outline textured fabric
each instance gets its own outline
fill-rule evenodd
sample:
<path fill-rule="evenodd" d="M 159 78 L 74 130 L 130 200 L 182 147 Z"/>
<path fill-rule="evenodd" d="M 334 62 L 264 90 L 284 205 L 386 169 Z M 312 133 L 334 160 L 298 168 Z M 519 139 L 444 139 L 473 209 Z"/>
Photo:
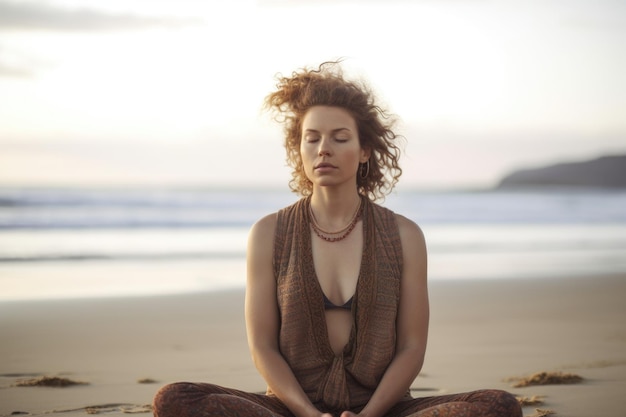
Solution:
<path fill-rule="evenodd" d="M 312 254 L 309 212 L 310 196 L 278 212 L 274 250 L 274 270 L 277 281 L 277 295 L 281 322 L 278 347 L 311 401 L 320 408 L 347 409 L 363 406 L 367 402 L 378 385 L 395 352 L 396 336 L 396 324 L 402 268 L 402 251 L 398 228 L 394 213 L 363 198 L 363 222 L 364 246 L 357 286 L 352 308 L 354 323 L 348 343 L 341 355 L 336 356 L 330 345 L 326 324 L 323 292 L 315 273 Z"/>
<path fill-rule="evenodd" d="M 210 384 L 198 383 L 175 383 L 163 387 L 156 395 L 153 404 L 154 417 L 295 417 L 277 397 L 239 391 Z M 482 390 L 466 393 L 418 398 L 400 402 L 387 412 L 383 417 L 522 417 L 521 407 L 513 395 L 499 390 Z M 334 410 L 321 410 L 339 417 L 340 411 Z"/>

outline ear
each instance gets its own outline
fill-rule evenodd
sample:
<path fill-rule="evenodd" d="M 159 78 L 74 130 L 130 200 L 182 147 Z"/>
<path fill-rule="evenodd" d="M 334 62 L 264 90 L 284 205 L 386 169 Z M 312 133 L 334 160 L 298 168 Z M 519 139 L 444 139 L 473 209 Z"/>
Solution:
<path fill-rule="evenodd" d="M 370 159 L 371 153 L 371 149 L 367 148 L 361 148 L 360 164 L 361 163 L 365 163 Z"/>

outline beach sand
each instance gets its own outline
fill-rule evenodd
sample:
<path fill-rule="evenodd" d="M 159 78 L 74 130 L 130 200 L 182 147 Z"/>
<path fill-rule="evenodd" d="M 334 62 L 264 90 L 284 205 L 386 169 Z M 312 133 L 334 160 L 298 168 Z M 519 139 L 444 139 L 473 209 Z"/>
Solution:
<path fill-rule="evenodd" d="M 113 416 L 143 411 L 160 385 L 180 380 L 205 381 L 251 391 L 264 391 L 265 385 L 254 368 L 247 347 L 243 315 L 243 289 L 211 293 L 150 297 L 6 302 L 0 303 L 0 415 L 37 415 L 74 416 L 97 412 Z M 415 396 L 433 395 L 486 388 L 501 388 L 521 396 L 544 396 L 544 404 L 524 407 L 524 416 L 534 415 L 536 408 L 554 410 L 557 416 L 579 417 L 588 416 L 623 417 L 626 413 L 626 276 L 596 276 L 581 278 L 438 281 L 430 282 L 431 324 L 426 360 L 422 373 L 413 384 Z M 548 385 L 514 388 L 507 378 L 526 376 L 540 371 L 557 371 L 577 374 L 585 378 L 582 382 L 570 385 Z M 18 381 L 44 375 L 61 377 L 89 383 L 63 388 L 13 386 Z M 152 379 L 154 383 L 138 383 L 142 379 Z"/>

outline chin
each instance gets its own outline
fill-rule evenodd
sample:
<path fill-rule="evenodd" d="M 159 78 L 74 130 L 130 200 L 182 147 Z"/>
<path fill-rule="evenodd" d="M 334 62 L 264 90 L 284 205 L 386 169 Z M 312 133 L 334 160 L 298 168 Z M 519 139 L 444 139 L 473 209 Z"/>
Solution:
<path fill-rule="evenodd" d="M 314 182 L 315 185 L 324 187 L 325 186 L 333 186 L 341 184 L 339 183 L 341 182 L 334 180 L 336 179 L 328 178 L 317 178 Z"/>

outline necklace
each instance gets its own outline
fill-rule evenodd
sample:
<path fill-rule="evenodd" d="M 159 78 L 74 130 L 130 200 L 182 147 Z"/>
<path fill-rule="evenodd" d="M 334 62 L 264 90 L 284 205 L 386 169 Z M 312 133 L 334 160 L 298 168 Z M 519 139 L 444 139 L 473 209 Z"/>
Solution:
<path fill-rule="evenodd" d="M 320 227 L 310 205 L 309 206 L 309 210 L 311 221 L 310 223 L 313 230 L 317 236 L 324 240 L 328 242 L 335 242 L 340 241 L 346 238 L 352 231 L 355 227 L 361 215 L 362 211 L 362 200 L 360 200 L 359 204 L 350 222 L 343 228 L 341 230 L 332 232 L 326 231 Z"/>

